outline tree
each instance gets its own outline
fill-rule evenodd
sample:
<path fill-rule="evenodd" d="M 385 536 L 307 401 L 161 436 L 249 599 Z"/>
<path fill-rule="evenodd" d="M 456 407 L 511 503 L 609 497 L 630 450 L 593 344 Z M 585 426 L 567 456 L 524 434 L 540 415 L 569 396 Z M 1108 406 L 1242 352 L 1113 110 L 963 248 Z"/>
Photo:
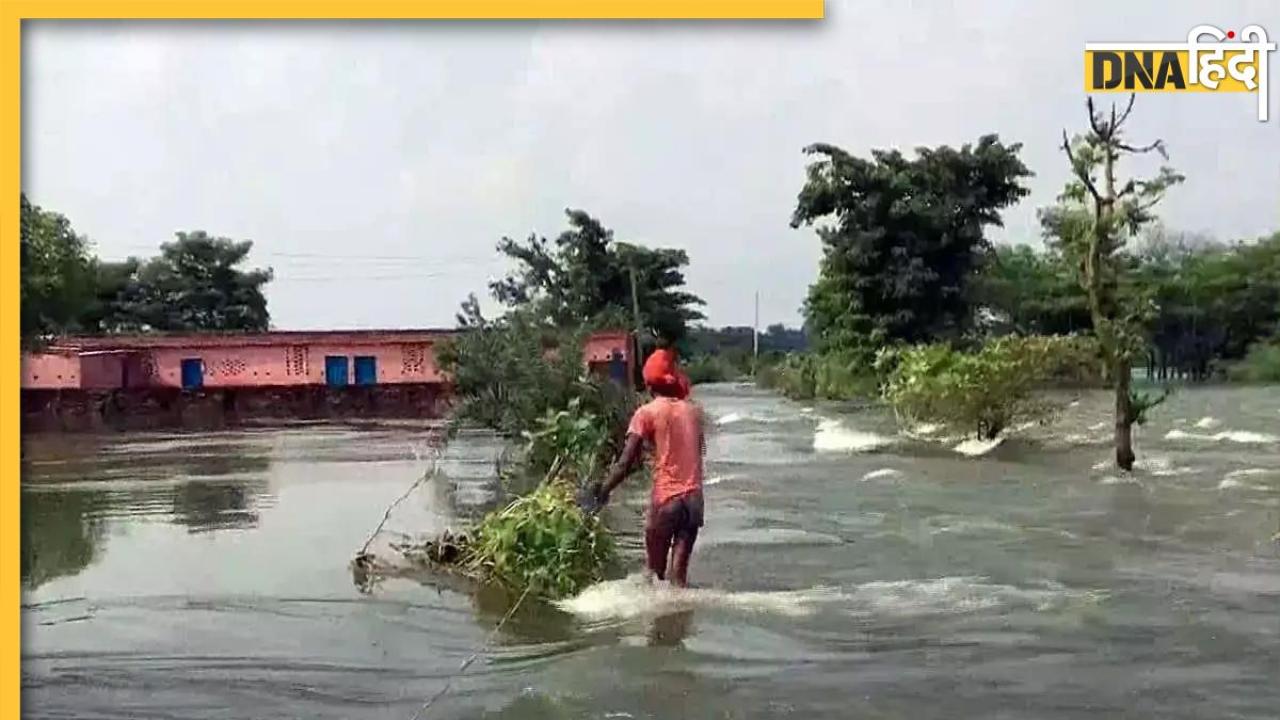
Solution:
<path fill-rule="evenodd" d="M 24 345 L 49 336 L 80 330 L 81 315 L 92 300 L 94 292 L 94 263 L 88 239 L 75 233 L 69 220 L 63 215 L 32 204 L 23 193 L 20 198 L 20 330 Z"/>
<path fill-rule="evenodd" d="M 614 241 L 613 232 L 582 210 L 566 210 L 570 227 L 552 243 L 534 233 L 523 243 L 503 237 L 497 250 L 517 263 L 516 271 L 489 286 L 494 298 L 509 308 L 532 304 L 537 315 L 558 326 L 607 323 L 631 328 L 637 306 L 642 326 L 663 340 L 676 341 L 684 336 L 689 322 L 703 318 L 697 307 L 705 303 L 698 297 L 685 291 L 683 269 L 689 262 L 684 250 L 664 248 L 656 249 Z"/>
<path fill-rule="evenodd" d="M 916 158 L 907 158 L 897 151 L 873 150 L 871 160 L 860 159 L 835 146 L 817 143 L 804 151 L 822 158 L 810 165 L 791 223 L 793 227 L 815 226 L 824 247 L 818 281 L 811 287 L 805 309 L 810 329 L 820 350 L 851 351 L 869 363 L 876 349 L 890 342 L 916 342 L 959 336 L 971 322 L 972 314 L 966 291 L 987 245 L 983 233 L 986 226 L 1001 225 L 999 211 L 1029 193 L 1020 181 L 1031 174 L 1018 157 L 1021 144 L 1005 145 L 991 134 L 957 150 L 947 146 L 917 149 Z"/>
<path fill-rule="evenodd" d="M 996 247 L 973 286 L 972 300 L 986 316 L 985 324 L 997 334 L 1009 333 L 1047 335 L 1065 335 L 1089 330 L 1091 321 L 1086 297 L 1061 254 L 1054 252 L 1038 252 L 1026 245 Z"/>
<path fill-rule="evenodd" d="M 139 281 L 138 272 L 143 262 L 134 256 L 123 261 L 115 262 L 96 260 L 95 267 L 94 296 L 82 315 L 81 324 L 85 331 L 95 334 L 134 332 L 142 330 L 138 320 L 127 309 L 142 302 L 144 290 Z"/>
<path fill-rule="evenodd" d="M 113 309 L 108 313 L 114 326 L 129 329 L 164 331 L 265 331 L 269 326 L 269 318 L 263 286 L 273 278 L 271 269 L 239 270 L 253 246 L 251 241 L 236 242 L 226 238 L 209 236 L 205 231 L 178 232 L 176 241 L 162 244 L 160 254 L 137 267 L 135 278 L 124 278 Z M 123 273 L 129 269 L 127 265 L 117 269 Z"/>
<path fill-rule="evenodd" d="M 1122 183 L 1117 179 L 1116 164 L 1122 157 L 1157 152 L 1167 160 L 1166 150 L 1161 139 L 1144 146 L 1129 145 L 1122 130 L 1133 108 L 1134 95 L 1120 114 L 1113 104 L 1109 114 L 1098 113 L 1091 98 L 1087 103 L 1090 131 L 1071 140 L 1064 129 L 1062 147 L 1069 160 L 1074 178 L 1068 182 L 1056 205 L 1041 211 L 1041 220 L 1047 239 L 1069 259 L 1087 296 L 1095 335 L 1115 388 L 1115 449 L 1117 466 L 1130 471 L 1135 459 L 1132 443 L 1132 424 L 1143 419 L 1145 411 L 1154 403 L 1146 396 L 1134 393 L 1131 386 L 1133 361 L 1145 348 L 1143 326 L 1154 310 L 1153 304 L 1132 298 L 1121 303 L 1121 285 L 1129 283 L 1124 253 L 1126 241 L 1155 219 L 1153 210 L 1169 188 L 1184 178 L 1165 165 L 1152 179 L 1131 179 Z"/>

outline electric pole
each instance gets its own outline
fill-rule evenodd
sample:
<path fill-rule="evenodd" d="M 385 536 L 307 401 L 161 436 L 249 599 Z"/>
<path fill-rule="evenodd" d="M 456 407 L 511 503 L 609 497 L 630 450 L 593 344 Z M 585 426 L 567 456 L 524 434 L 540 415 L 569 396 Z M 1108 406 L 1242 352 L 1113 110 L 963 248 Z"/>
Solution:
<path fill-rule="evenodd" d="M 752 374 L 755 375 L 758 369 L 759 339 L 759 293 L 757 290 L 754 295 L 754 310 L 753 333 L 753 355 Z"/>

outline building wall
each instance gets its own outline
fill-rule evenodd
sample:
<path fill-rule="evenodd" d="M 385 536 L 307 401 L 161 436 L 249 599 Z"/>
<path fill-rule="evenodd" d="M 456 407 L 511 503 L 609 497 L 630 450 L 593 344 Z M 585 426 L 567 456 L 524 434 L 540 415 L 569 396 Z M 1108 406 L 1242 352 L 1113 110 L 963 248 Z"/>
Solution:
<path fill-rule="evenodd" d="M 81 358 L 74 352 L 68 353 L 38 353 L 24 354 L 22 361 L 22 388 L 49 389 L 80 388 Z"/>
<path fill-rule="evenodd" d="M 448 380 L 438 367 L 435 355 L 436 343 L 447 334 L 426 332 L 400 332 L 282 334 L 269 336 L 161 337 L 129 339 L 95 338 L 69 339 L 69 346 L 81 349 L 23 355 L 23 389 L 112 389 L 127 383 L 128 388 L 182 388 L 182 360 L 200 359 L 203 367 L 203 386 L 210 388 L 252 388 L 326 385 L 325 356 L 336 355 L 348 358 L 348 383 L 355 383 L 354 357 L 373 356 L 377 367 L 377 385 L 444 383 Z M 615 352 L 621 353 L 629 376 L 634 369 L 628 333 L 597 333 L 587 340 L 583 356 L 590 368 L 608 366 Z"/>
<path fill-rule="evenodd" d="M 125 378 L 125 367 L 130 355 L 124 353 L 83 355 L 80 357 L 81 375 L 79 387 L 86 389 L 106 389 L 123 387 Z"/>
<path fill-rule="evenodd" d="M 152 361 L 149 373 L 154 385 L 164 387 L 182 387 L 181 365 L 184 359 L 198 358 L 203 361 L 205 387 L 251 387 L 317 385 L 326 385 L 325 356 L 347 357 L 349 382 L 354 384 L 354 357 L 371 356 L 375 358 L 378 384 L 433 383 L 445 380 L 436 365 L 432 343 L 371 343 L 337 345 L 327 344 L 271 346 L 232 346 L 183 349 L 171 348 L 155 349 L 144 354 Z"/>

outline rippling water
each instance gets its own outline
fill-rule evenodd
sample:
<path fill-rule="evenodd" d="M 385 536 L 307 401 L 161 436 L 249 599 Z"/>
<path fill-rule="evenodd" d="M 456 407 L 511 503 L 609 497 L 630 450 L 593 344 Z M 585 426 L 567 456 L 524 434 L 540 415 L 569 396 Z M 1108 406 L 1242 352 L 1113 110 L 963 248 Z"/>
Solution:
<path fill-rule="evenodd" d="M 1176 394 L 1138 434 L 1139 470 L 1129 476 L 1108 465 L 1106 396 L 1088 393 L 1047 427 L 1028 428 L 977 458 L 927 427 L 903 435 L 881 410 L 800 406 L 745 387 L 710 387 L 696 394 L 718 420 L 709 448 L 707 520 L 686 593 L 650 586 L 635 576 L 607 582 L 557 606 L 526 606 L 427 717 L 568 718 L 1268 718 L 1280 714 L 1280 544 L 1280 388 L 1196 389 Z M 479 646 L 505 609 L 504 600 L 396 579 L 359 593 L 347 566 L 391 502 L 427 468 L 421 428 L 308 428 L 212 434 L 25 438 L 23 483 L 24 705 L 28 717 L 213 718 L 410 718 Z M 450 448 L 442 478 L 423 486 L 392 519 L 391 532 L 431 532 L 476 514 L 496 498 L 491 477 L 499 446 L 471 437 Z M 633 566 L 640 563 L 639 513 L 644 490 L 637 484 L 606 511 Z"/>

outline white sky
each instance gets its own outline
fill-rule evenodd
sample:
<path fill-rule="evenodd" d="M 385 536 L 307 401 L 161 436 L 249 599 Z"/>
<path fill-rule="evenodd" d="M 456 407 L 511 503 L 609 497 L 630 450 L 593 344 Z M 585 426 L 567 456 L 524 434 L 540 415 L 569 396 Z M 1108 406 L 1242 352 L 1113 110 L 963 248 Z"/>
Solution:
<path fill-rule="evenodd" d="M 1206 2 L 842 2 L 827 0 L 827 19 L 818 22 L 578 23 L 101 23 L 35 22 L 24 25 L 23 186 L 33 202 L 66 213 L 106 258 L 151 254 L 177 230 L 199 230 L 256 242 L 251 261 L 277 271 L 268 293 L 273 324 L 282 329 L 450 326 L 459 301 L 505 270 L 492 248 L 500 236 L 557 235 L 564 227 L 564 207 L 586 208 L 624 240 L 688 250 L 690 289 L 706 298 L 712 324 L 751 324 L 753 291 L 761 293 L 761 323 L 794 323 L 821 253 L 814 233 L 787 227 L 806 162 L 800 148 L 821 140 L 863 155 L 869 148 L 968 143 L 987 131 L 1023 144 L 1034 193 L 1008 213 L 997 240 L 1039 242 L 1035 209 L 1051 202 L 1067 176 L 1059 133 L 1084 125 L 1082 49 L 1090 41 L 1178 41 L 1194 25 L 1207 22 L 1229 29 L 1256 22 L 1280 38 L 1280 6 L 1273 0 Z M 1161 207 L 1167 226 L 1232 239 L 1280 230 L 1280 63 L 1271 63 L 1271 123 L 1258 123 L 1254 94 L 1140 95 L 1131 123 L 1134 141 L 1165 138 L 1173 165 L 1189 177 Z"/>

